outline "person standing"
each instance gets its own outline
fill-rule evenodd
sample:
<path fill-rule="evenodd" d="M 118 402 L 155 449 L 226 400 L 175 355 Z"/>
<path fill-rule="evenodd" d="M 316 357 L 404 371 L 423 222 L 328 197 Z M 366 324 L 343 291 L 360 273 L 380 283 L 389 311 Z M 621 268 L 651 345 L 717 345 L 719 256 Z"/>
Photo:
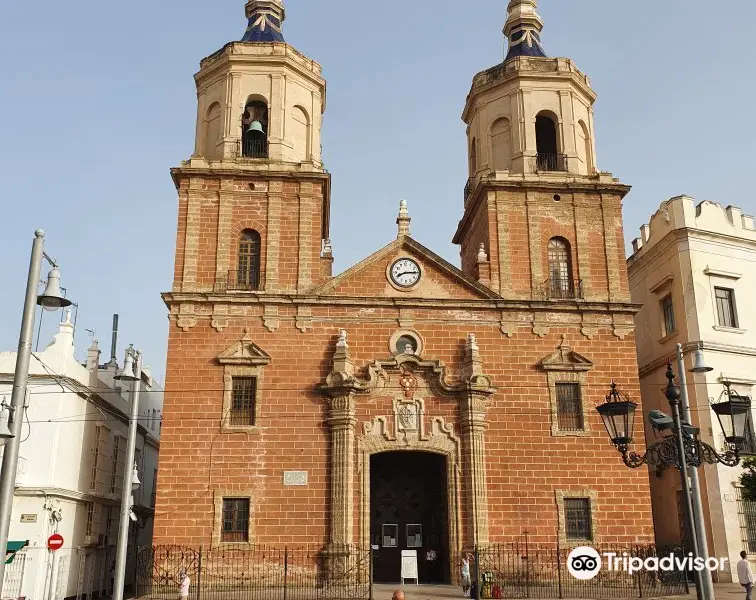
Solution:
<path fill-rule="evenodd" d="M 179 600 L 186 600 L 189 595 L 190 579 L 187 575 L 185 571 L 181 571 L 179 578 Z"/>
<path fill-rule="evenodd" d="M 752 600 L 752 593 L 754 581 L 754 575 L 750 563 L 747 558 L 747 552 L 743 550 L 740 554 L 741 558 L 737 565 L 738 578 L 740 583 L 746 591 L 746 600 Z"/>
<path fill-rule="evenodd" d="M 463 555 L 461 562 L 461 580 L 463 591 L 463 597 L 470 597 L 471 581 L 470 565 L 470 561 L 471 555 L 468 553 Z"/>

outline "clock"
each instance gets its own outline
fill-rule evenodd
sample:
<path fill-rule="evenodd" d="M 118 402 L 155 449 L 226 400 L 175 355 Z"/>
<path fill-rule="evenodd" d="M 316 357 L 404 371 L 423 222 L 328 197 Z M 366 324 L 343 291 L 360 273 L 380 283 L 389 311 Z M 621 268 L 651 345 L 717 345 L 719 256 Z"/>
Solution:
<path fill-rule="evenodd" d="M 409 258 L 402 258 L 395 261 L 390 268 L 390 277 L 392 282 L 399 287 L 404 288 L 409 288 L 415 285 L 419 280 L 421 276 L 421 271 L 417 262 Z"/>

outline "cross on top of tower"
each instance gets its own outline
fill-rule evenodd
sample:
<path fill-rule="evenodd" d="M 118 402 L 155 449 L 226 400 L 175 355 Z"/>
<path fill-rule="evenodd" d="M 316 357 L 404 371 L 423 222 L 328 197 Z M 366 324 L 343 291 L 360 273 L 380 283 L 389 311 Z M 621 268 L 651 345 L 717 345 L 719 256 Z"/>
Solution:
<path fill-rule="evenodd" d="M 285 11 L 281 0 L 249 0 L 246 5 L 245 10 L 248 21 L 248 27 L 241 41 L 246 42 L 285 42 L 282 32 L 282 25 L 285 18 Z"/>
<path fill-rule="evenodd" d="M 509 47 L 505 61 L 518 56 L 546 57 L 540 39 L 540 34 L 544 25 L 542 19 L 536 11 L 537 0 L 511 0 L 508 7 L 508 18 L 503 31 L 509 41 Z"/>

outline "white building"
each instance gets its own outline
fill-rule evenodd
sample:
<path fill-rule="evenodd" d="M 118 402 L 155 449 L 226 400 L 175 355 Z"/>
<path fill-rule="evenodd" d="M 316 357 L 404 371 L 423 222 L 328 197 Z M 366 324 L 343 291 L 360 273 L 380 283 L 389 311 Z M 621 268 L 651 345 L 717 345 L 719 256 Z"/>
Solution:
<path fill-rule="evenodd" d="M 687 374 L 693 422 L 701 428 L 701 439 L 720 451 L 724 445 L 722 432 L 709 404 L 720 399 L 726 380 L 738 394 L 754 396 L 756 381 L 756 310 L 753 303 L 756 296 L 756 230 L 753 217 L 744 215 L 739 208 L 722 206 L 708 201 L 697 204 L 689 197 L 681 196 L 662 203 L 659 210 L 641 230 L 641 237 L 633 242 L 634 252 L 628 260 L 630 285 L 633 302 L 644 305 L 636 317 L 637 345 L 643 403 L 646 410 L 657 408 L 669 413 L 669 407 L 663 393 L 667 360 L 674 357 L 677 343 L 682 344 L 686 357 L 686 370 L 692 367 L 692 355 L 698 344 L 704 348 L 706 361 L 713 371 L 703 375 Z M 711 556 L 729 558 L 733 577 L 740 550 L 744 549 L 756 556 L 756 504 L 742 501 L 737 484 L 743 469 L 718 465 L 699 469 Z M 652 475 L 652 494 L 657 542 L 666 543 L 681 540 L 682 515 L 679 474 L 670 469 L 660 478 Z M 748 452 L 755 452 L 756 444 L 749 443 Z M 653 441 L 653 434 L 647 429 L 648 442 Z"/>
<path fill-rule="evenodd" d="M 34 353 L 31 360 L 28 397 L 9 538 L 10 542 L 28 543 L 7 567 L 2 599 L 26 597 L 35 600 L 59 600 L 69 597 L 97 597 L 112 593 L 121 494 L 130 410 L 130 389 L 122 389 L 113 379 L 118 367 L 113 359 L 102 367 L 99 363 L 100 354 L 96 340 L 88 351 L 86 365 L 79 364 L 74 358 L 73 329 L 68 312 L 54 340 L 42 352 Z M 135 569 L 134 548 L 151 544 L 163 393 L 147 369 L 143 369 L 136 457 L 140 486 L 134 495 L 134 510 L 139 519 L 131 527 L 126 583 L 133 583 Z M 1 352 L 0 357 L 0 398 L 10 402 L 16 352 Z M 64 537 L 63 548 L 55 552 L 47 550 L 47 540 L 55 532 Z"/>

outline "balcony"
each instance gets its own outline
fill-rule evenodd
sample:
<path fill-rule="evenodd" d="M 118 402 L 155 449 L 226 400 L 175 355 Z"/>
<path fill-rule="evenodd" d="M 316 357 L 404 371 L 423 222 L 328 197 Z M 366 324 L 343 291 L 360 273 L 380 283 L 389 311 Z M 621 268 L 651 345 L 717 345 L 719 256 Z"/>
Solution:
<path fill-rule="evenodd" d="M 563 154 L 549 153 L 538 153 L 535 159 L 535 172 L 566 172 L 568 169 L 568 164 L 567 155 Z"/>
<path fill-rule="evenodd" d="M 254 158 L 252 159 L 268 158 L 268 144 L 266 140 L 252 140 L 248 139 L 240 142 L 241 150 L 241 156 L 245 158 Z"/>
<path fill-rule="evenodd" d="M 568 279 L 548 279 L 541 285 L 541 293 L 543 298 L 549 300 L 570 300 L 583 299 L 582 279 L 575 281 Z"/>
<path fill-rule="evenodd" d="M 259 271 L 249 270 L 230 270 L 228 274 L 226 285 L 226 291 L 261 291 L 264 287 L 264 281 Z"/>

